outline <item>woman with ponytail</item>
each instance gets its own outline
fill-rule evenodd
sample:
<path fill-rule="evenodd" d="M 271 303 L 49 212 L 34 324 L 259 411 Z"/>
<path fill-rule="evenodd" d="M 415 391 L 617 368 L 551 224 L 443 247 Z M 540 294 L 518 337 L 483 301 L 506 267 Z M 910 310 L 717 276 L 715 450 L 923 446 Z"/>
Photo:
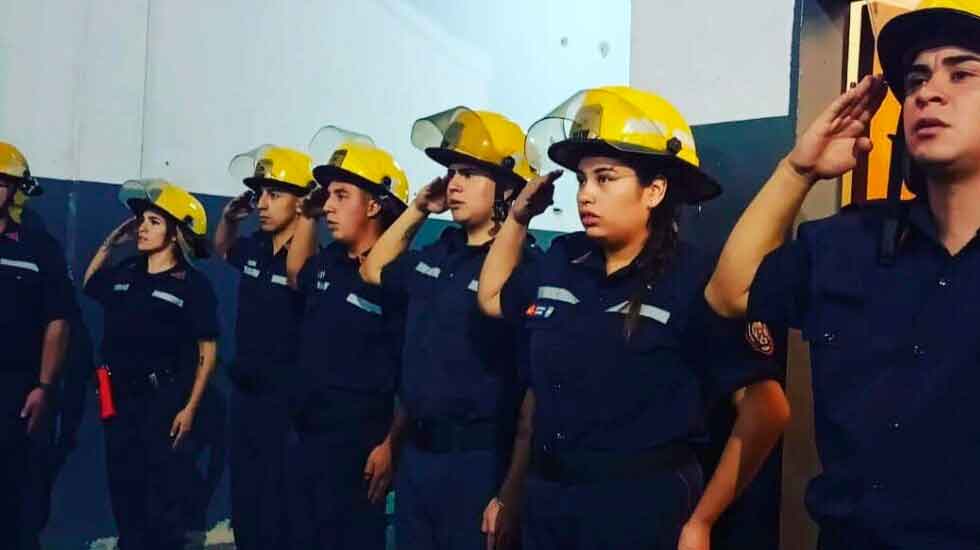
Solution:
<path fill-rule="evenodd" d="M 788 405 L 776 378 L 776 368 L 761 346 L 752 347 L 744 340 L 744 323 L 723 320 L 712 313 L 702 294 L 712 265 L 679 238 L 678 214 L 682 205 L 700 203 L 720 195 L 720 186 L 700 169 L 691 130 L 673 106 L 656 95 L 626 87 L 609 87 L 580 91 L 529 129 L 525 154 L 539 171 L 547 169 L 546 158 L 578 175 L 578 210 L 585 231 L 556 238 L 545 256 L 536 261 L 521 260 L 529 221 L 550 204 L 558 169 L 529 183 L 517 198 L 493 244 L 480 274 L 478 299 L 484 314 L 523 322 L 529 336 L 528 401 L 534 404 L 530 425 L 532 451 L 524 501 L 525 547 L 533 550 L 615 548 L 709 550 L 711 526 L 754 475 L 775 444 L 788 420 Z M 707 407 L 717 398 L 733 399 L 739 415 L 718 468 L 706 484 L 692 448 L 704 440 L 703 418 Z"/>

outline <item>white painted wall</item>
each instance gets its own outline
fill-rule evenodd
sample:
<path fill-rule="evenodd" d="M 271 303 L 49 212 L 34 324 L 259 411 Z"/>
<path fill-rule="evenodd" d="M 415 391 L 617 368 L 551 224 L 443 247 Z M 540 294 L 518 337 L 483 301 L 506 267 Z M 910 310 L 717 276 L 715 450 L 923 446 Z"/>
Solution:
<path fill-rule="evenodd" d="M 93 0 L 8 0 L 0 3 L 0 138 L 21 145 L 38 176 L 116 182 L 135 176 L 170 178 L 194 191 L 232 196 L 242 188 L 225 173 L 230 156 L 268 141 L 302 149 L 317 128 L 330 123 L 366 133 L 394 153 L 408 173 L 414 191 L 441 171 L 408 141 L 410 125 L 417 118 L 457 104 L 500 111 L 525 127 L 577 90 L 595 85 L 628 83 L 659 91 L 674 101 L 697 123 L 786 115 L 788 104 L 792 1 L 758 0 L 748 3 L 711 0 L 552 0 L 477 2 L 450 0 Z M 537 227 L 559 230 L 578 229 L 573 180 L 566 176 L 560 184 L 557 203 L 563 214 L 549 213 L 537 220 Z"/>
<path fill-rule="evenodd" d="M 671 100 L 685 115 L 692 125 L 745 120 L 787 115 L 789 107 L 790 77 L 794 0 L 760 0 L 742 1 L 710 0 L 633 0 L 631 85 L 658 92 Z"/>
<path fill-rule="evenodd" d="M 22 149 L 36 175 L 69 179 L 78 178 L 105 181 L 119 181 L 138 173 L 145 69 L 147 0 L 5 0 L 0 3 L 0 140 L 12 142 Z"/>

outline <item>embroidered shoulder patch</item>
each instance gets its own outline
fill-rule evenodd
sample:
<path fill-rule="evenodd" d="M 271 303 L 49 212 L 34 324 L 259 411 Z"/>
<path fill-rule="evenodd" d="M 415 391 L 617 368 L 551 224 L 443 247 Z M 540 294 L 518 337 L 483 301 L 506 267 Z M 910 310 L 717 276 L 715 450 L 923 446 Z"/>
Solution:
<path fill-rule="evenodd" d="M 746 340 L 751 347 L 755 352 L 767 356 L 775 355 L 774 342 L 769 329 L 767 325 L 762 322 L 756 321 L 746 323 Z"/>

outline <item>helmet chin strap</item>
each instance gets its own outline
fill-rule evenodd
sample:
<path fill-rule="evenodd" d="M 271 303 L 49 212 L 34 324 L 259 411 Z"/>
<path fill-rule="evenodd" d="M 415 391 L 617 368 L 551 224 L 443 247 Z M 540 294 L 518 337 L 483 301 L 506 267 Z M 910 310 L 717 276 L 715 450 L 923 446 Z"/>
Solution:
<path fill-rule="evenodd" d="M 895 264 L 897 249 L 905 231 L 907 220 L 907 207 L 901 202 L 902 187 L 904 182 L 910 182 L 911 168 L 911 161 L 908 153 L 904 129 L 904 117 L 900 114 L 898 123 L 895 133 L 889 136 L 892 142 L 892 149 L 887 194 L 887 205 L 888 213 L 883 222 L 879 244 L 878 260 L 881 265 L 889 267 Z"/>

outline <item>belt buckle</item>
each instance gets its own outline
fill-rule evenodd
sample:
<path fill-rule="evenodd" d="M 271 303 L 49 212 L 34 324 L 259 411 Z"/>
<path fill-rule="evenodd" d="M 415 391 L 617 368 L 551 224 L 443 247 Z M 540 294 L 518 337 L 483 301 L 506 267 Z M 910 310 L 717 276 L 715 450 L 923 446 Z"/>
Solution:
<path fill-rule="evenodd" d="M 149 374 L 148 378 L 151 385 L 155 390 L 158 390 L 160 386 L 159 381 L 157 374 L 154 372 Z"/>

